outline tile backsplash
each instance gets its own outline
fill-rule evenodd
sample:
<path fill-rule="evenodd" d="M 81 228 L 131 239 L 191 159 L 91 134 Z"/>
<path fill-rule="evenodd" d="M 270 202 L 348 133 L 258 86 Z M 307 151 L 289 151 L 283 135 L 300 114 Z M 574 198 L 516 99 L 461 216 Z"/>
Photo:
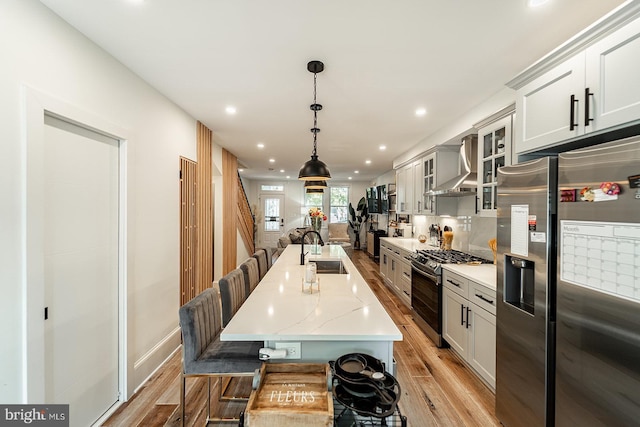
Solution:
<path fill-rule="evenodd" d="M 443 230 L 446 225 L 452 228 L 454 235 L 452 249 L 463 251 L 489 260 L 493 260 L 493 255 L 488 245 L 489 240 L 496 237 L 497 225 L 496 218 L 483 217 L 477 216 L 461 216 L 453 217 L 416 215 L 412 218 L 414 229 L 414 237 L 418 237 L 421 233 L 428 237 L 429 235 L 428 229 L 430 224 L 439 224 Z"/>

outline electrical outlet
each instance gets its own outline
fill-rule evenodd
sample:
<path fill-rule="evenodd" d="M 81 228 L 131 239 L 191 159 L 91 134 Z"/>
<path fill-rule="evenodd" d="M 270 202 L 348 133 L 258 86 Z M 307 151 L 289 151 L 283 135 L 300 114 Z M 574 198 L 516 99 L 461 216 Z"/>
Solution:
<path fill-rule="evenodd" d="M 301 359 L 301 342 L 275 342 L 275 350 L 284 349 L 288 352 L 284 359 Z"/>

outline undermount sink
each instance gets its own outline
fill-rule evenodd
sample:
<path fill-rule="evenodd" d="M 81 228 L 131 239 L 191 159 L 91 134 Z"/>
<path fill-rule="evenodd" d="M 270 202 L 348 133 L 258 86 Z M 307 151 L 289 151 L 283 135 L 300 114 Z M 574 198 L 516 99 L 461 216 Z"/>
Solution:
<path fill-rule="evenodd" d="M 349 274 L 341 260 L 309 260 L 309 262 L 314 262 L 316 265 L 316 274 Z"/>

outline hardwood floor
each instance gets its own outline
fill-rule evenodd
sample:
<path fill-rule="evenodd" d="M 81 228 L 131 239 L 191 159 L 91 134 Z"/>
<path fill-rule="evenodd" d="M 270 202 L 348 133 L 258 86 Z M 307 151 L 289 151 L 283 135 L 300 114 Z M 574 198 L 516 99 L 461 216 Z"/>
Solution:
<path fill-rule="evenodd" d="M 402 392 L 399 404 L 402 413 L 407 417 L 408 425 L 416 427 L 431 426 L 500 426 L 499 421 L 495 417 L 495 398 L 490 389 L 479 380 L 450 349 L 438 349 L 422 332 L 414 322 L 410 311 L 383 282 L 379 274 L 379 266 L 368 257 L 365 251 L 354 251 L 351 259 L 403 334 L 403 341 L 394 344 L 394 354 L 397 364 L 397 376 Z M 140 389 L 131 399 L 120 407 L 103 425 L 108 426 L 137 426 L 144 427 L 163 426 L 172 427 L 180 425 L 179 390 L 181 354 L 178 350 Z M 187 391 L 186 426 L 203 426 L 206 418 L 207 380 L 199 378 L 187 380 Z M 245 405 L 241 402 L 218 403 L 214 397 L 212 404 L 212 412 L 226 416 L 237 415 Z M 250 391 L 251 379 L 245 378 L 234 382 L 232 386 L 237 393 Z M 217 396 L 217 383 L 212 386 L 212 396 Z"/>

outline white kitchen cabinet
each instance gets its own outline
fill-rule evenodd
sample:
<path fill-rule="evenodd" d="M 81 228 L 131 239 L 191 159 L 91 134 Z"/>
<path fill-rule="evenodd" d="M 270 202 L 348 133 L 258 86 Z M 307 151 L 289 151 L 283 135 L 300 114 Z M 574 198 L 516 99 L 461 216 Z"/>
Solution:
<path fill-rule="evenodd" d="M 413 207 L 412 200 L 413 202 L 413 163 L 406 165 L 396 171 L 396 204 L 397 202 L 396 209 L 398 214 L 411 214 Z"/>
<path fill-rule="evenodd" d="M 413 214 L 425 214 L 425 200 L 423 186 L 423 162 L 419 160 L 412 163 L 413 172 Z"/>
<path fill-rule="evenodd" d="M 468 336 L 466 321 L 468 301 L 446 286 L 443 290 L 443 337 L 451 347 L 463 358 L 467 359 L 468 348 L 467 344 Z"/>
<path fill-rule="evenodd" d="M 530 152 L 597 131 L 640 122 L 640 74 L 636 71 L 640 65 L 640 19 L 637 18 L 624 26 L 592 43 L 561 63 L 521 86 L 513 86 L 516 90 L 516 116 L 514 150 L 518 154 Z M 525 72 L 534 75 L 534 70 Z"/>
<path fill-rule="evenodd" d="M 411 303 L 411 266 L 409 258 L 409 252 L 390 243 L 381 241 L 380 252 L 380 273 L 383 278 L 386 285 L 395 292 L 406 305 L 410 307 Z"/>
<path fill-rule="evenodd" d="M 479 199 L 479 215 L 484 216 L 496 217 L 497 208 L 497 170 L 500 166 L 511 165 L 512 126 L 513 114 L 509 114 L 505 117 L 502 117 L 486 125 L 478 130 L 478 185 L 477 192 Z"/>
<path fill-rule="evenodd" d="M 443 271 L 443 337 L 449 344 L 489 386 L 495 389 L 496 337 L 495 302 L 495 291 L 485 286 L 446 270 Z"/>
<path fill-rule="evenodd" d="M 387 278 L 389 274 L 390 256 L 390 251 L 386 244 L 381 241 L 380 246 L 380 274 L 384 281 L 387 282 Z"/>
<path fill-rule="evenodd" d="M 585 59 L 586 63 L 585 107 L 588 106 L 583 115 L 583 123 L 587 129 L 594 131 L 611 127 L 624 123 L 640 120 L 640 75 L 637 71 L 640 67 L 640 17 L 607 37 L 597 42 L 586 49 Z"/>
<path fill-rule="evenodd" d="M 419 213 L 429 215 L 438 215 L 455 214 L 457 211 L 457 200 L 454 198 L 430 196 L 424 196 L 424 193 L 431 190 L 437 186 L 457 176 L 459 171 L 459 147 L 451 146 L 438 147 L 437 151 L 424 156 L 421 161 L 422 168 L 421 193 L 424 209 Z"/>
<path fill-rule="evenodd" d="M 469 307 L 469 321 L 468 351 L 466 357 L 467 361 L 472 367 L 495 390 L 496 343 L 496 316 L 491 314 L 477 305 L 472 303 Z"/>

